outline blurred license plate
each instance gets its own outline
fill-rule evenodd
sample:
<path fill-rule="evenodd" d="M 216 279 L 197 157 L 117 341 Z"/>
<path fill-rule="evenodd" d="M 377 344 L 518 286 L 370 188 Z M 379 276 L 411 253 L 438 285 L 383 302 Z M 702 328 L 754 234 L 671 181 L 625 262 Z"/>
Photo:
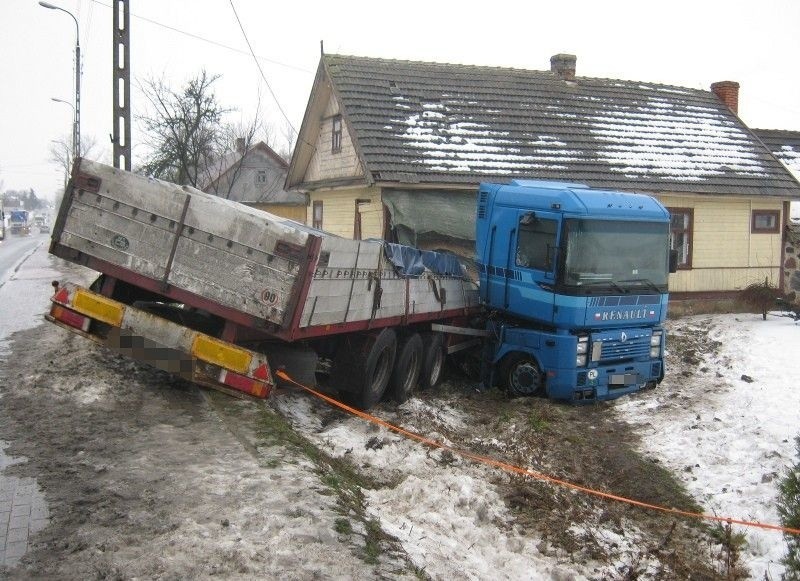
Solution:
<path fill-rule="evenodd" d="M 632 385 L 638 383 L 638 374 L 611 374 L 609 380 L 609 385 Z"/>

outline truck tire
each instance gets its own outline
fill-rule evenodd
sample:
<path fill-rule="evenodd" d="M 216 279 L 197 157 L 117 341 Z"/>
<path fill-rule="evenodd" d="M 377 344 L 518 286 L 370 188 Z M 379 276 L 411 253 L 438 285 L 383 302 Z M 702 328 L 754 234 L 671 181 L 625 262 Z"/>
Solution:
<path fill-rule="evenodd" d="M 393 399 L 399 403 L 407 401 L 411 396 L 418 382 L 422 365 L 423 343 L 422 339 L 418 333 L 413 333 L 404 337 L 399 341 L 396 360 L 389 384 L 389 392 Z"/>
<path fill-rule="evenodd" d="M 524 353 L 513 353 L 507 356 L 500 367 L 502 381 L 511 396 L 535 396 L 542 395 L 544 388 L 544 377 L 537 363 L 533 357 Z"/>
<path fill-rule="evenodd" d="M 435 386 L 440 380 L 443 374 L 445 357 L 443 347 L 443 334 L 435 332 L 431 332 L 422 334 L 423 349 L 422 352 L 422 364 L 419 381 L 420 389 L 424 390 Z"/>
<path fill-rule="evenodd" d="M 355 336 L 343 341 L 338 350 L 331 375 L 331 385 L 338 390 L 343 402 L 354 407 L 364 410 L 370 409 L 380 401 L 386 390 L 395 361 L 397 342 L 394 330 L 386 327 L 376 336 Z"/>

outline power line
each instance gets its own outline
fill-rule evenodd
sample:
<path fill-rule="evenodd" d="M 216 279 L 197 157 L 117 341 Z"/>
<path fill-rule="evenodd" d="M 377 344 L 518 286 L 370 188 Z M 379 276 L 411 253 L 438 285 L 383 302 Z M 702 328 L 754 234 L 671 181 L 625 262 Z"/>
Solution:
<path fill-rule="evenodd" d="M 291 122 L 289 118 L 283 109 L 265 75 L 252 48 L 251 44 L 244 29 L 232 0 L 229 0 L 230 5 L 248 47 L 262 78 L 274 100 L 279 110 L 294 133 L 297 134 L 297 131 Z"/>
<path fill-rule="evenodd" d="M 252 55 L 252 50 L 249 52 L 238 49 L 174 27 L 164 24 L 154 20 L 131 13 L 132 17 L 186 36 L 235 52 L 256 58 L 272 64 L 306 73 L 313 73 L 310 70 L 300 67 L 265 57 Z M 94 3 L 109 8 L 113 7 L 98 0 L 90 0 Z"/>

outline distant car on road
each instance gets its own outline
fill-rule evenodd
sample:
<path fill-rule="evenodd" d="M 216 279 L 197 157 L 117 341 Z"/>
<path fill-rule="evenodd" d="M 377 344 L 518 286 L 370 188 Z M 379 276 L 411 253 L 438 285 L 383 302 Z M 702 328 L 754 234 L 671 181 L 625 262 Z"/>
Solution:
<path fill-rule="evenodd" d="M 39 232 L 42 233 L 50 233 L 50 226 L 46 224 L 43 224 L 39 226 Z"/>

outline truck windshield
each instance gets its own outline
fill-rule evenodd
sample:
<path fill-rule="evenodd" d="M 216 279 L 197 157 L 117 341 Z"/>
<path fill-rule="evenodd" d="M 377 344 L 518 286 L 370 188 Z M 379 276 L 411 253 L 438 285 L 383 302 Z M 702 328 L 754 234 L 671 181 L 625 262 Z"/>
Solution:
<path fill-rule="evenodd" d="M 669 225 L 664 223 L 575 219 L 567 219 L 565 226 L 565 254 L 561 279 L 563 285 L 594 292 L 606 289 L 610 292 L 666 292 L 668 269 L 668 253 Z"/>

